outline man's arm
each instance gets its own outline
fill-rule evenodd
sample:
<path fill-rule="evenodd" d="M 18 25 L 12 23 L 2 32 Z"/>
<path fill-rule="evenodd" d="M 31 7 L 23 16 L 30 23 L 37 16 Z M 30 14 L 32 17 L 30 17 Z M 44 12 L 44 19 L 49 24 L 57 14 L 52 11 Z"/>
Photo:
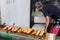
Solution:
<path fill-rule="evenodd" d="M 50 17 L 48 16 L 45 17 L 46 21 L 45 25 L 44 30 L 47 30 L 47 28 L 49 25 L 50 21 Z"/>

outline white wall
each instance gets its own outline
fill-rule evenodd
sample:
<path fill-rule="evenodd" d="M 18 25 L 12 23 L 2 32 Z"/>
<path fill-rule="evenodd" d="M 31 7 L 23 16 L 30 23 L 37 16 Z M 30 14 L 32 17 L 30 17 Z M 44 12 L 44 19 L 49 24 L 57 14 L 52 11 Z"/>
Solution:
<path fill-rule="evenodd" d="M 0 25 L 1 23 L 1 0 L 0 1 Z"/>
<path fill-rule="evenodd" d="M 9 1 L 7 0 L 2 0 L 2 1 L 1 5 L 2 3 L 1 8 L 2 6 L 1 11 L 2 23 L 5 23 L 11 25 L 14 23 L 19 26 L 25 27 L 29 27 L 30 25 L 30 0 L 10 0 L 10 1 L 10 3 L 7 3 L 7 1 L 9 2 Z"/>

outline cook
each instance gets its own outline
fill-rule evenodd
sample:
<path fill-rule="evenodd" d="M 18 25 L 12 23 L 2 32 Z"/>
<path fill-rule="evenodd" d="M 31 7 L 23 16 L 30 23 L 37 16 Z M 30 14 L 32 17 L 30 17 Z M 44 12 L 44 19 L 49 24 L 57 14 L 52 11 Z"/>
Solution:
<path fill-rule="evenodd" d="M 46 21 L 45 25 L 44 30 L 47 30 L 47 26 L 48 27 L 51 20 L 52 19 L 56 20 L 55 21 L 54 25 L 50 28 L 50 33 L 55 34 L 57 35 L 60 29 L 60 9 L 48 2 L 46 3 L 48 4 L 42 5 L 41 1 L 35 3 L 35 7 L 40 11 L 42 11 L 45 17 Z"/>

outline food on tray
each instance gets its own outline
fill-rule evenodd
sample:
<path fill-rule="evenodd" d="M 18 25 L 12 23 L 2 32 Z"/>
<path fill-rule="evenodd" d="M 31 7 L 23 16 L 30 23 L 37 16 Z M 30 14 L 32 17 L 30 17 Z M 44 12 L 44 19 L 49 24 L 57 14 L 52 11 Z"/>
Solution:
<path fill-rule="evenodd" d="M 18 33 L 22 32 L 22 31 L 21 27 L 17 32 Z"/>
<path fill-rule="evenodd" d="M 30 33 L 34 30 L 30 28 L 29 28 L 27 32 L 28 33 Z"/>
<path fill-rule="evenodd" d="M 38 36 L 43 36 L 44 32 L 44 30 L 41 30 L 40 35 Z"/>
<path fill-rule="evenodd" d="M 3 28 L 3 30 L 7 30 L 8 28 L 8 26 L 7 26 Z"/>
<path fill-rule="evenodd" d="M 38 34 L 42 31 L 38 30 L 36 34 L 36 35 L 40 35 Z"/>
<path fill-rule="evenodd" d="M 19 31 L 17 30 L 21 27 L 16 26 L 13 26 L 11 31 L 14 32 L 15 31 Z"/>
<path fill-rule="evenodd" d="M 8 28 L 9 32 L 11 30 L 13 26 L 11 24 Z"/>
<path fill-rule="evenodd" d="M 38 30 L 34 30 L 32 33 L 34 36 Z"/>

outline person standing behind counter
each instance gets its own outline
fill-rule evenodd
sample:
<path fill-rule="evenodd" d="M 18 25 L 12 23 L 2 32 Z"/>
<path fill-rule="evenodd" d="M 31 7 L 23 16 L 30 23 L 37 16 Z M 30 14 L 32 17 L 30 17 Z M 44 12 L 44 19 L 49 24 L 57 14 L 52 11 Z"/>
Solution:
<path fill-rule="evenodd" d="M 49 24 L 51 20 L 52 19 L 56 20 L 55 21 L 54 25 L 50 28 L 50 33 L 55 34 L 57 35 L 60 30 L 60 9 L 50 3 L 48 3 L 43 6 L 40 0 L 39 2 L 37 2 L 35 3 L 35 7 L 40 11 L 42 11 L 45 17 L 46 21 L 44 29 L 46 32 L 48 25 L 49 27 Z"/>

